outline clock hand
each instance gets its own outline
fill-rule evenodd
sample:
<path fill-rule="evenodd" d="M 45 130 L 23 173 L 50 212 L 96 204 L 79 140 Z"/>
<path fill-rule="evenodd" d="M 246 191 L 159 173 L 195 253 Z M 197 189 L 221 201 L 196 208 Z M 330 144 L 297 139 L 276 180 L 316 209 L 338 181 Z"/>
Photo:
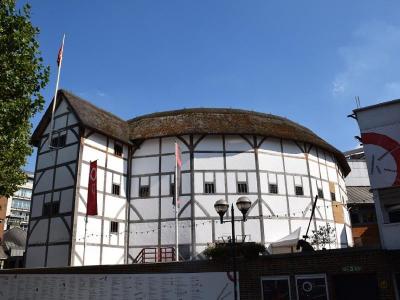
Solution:
<path fill-rule="evenodd" d="M 379 174 L 381 174 L 381 170 L 380 170 L 379 166 L 376 166 L 376 168 Z"/>
<path fill-rule="evenodd" d="M 372 155 L 372 159 L 371 168 L 370 167 L 371 171 L 371 175 L 373 175 L 375 162 L 375 155 Z"/>

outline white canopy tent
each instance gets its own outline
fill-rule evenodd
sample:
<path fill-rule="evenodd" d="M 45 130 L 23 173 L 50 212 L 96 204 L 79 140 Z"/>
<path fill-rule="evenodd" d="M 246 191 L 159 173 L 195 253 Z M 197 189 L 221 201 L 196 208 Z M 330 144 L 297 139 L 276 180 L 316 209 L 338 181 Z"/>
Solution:
<path fill-rule="evenodd" d="M 270 243 L 268 247 L 268 251 L 272 254 L 282 253 L 286 253 L 291 252 L 291 247 L 296 247 L 298 241 L 299 241 L 301 229 L 300 227 L 288 235 L 274 242 Z"/>

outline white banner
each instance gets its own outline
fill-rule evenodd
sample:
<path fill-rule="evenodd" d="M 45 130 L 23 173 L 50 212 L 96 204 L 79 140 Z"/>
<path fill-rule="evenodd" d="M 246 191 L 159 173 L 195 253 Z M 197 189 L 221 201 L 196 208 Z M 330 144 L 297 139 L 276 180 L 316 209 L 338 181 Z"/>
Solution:
<path fill-rule="evenodd" d="M 222 272 L 205 272 L 203 273 L 166 273 L 144 274 L 16 274 L 0 274 L 0 299 L 45 300 L 63 299 L 67 300 L 88 299 L 104 300 L 109 299 L 121 300 L 130 299 L 144 300 L 151 299 L 168 299 L 201 300 L 222 299 L 226 300 L 234 298 L 233 290 L 234 286 L 230 274 Z"/>

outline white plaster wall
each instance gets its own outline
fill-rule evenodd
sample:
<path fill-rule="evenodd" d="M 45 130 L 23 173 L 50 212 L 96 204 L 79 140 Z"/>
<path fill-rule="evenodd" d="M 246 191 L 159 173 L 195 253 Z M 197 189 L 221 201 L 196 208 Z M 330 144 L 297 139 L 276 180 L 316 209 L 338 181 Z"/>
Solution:
<path fill-rule="evenodd" d="M 349 174 L 345 179 L 346 185 L 349 186 L 370 186 L 370 184 L 368 172 L 367 165 L 365 160 L 348 160 L 349 165 L 351 169 L 351 171 Z"/>
<path fill-rule="evenodd" d="M 72 251 L 73 265 L 104 264 L 117 264 L 124 263 L 125 259 L 124 253 L 124 243 L 126 234 L 126 211 L 127 201 L 126 196 L 128 165 L 128 147 L 123 145 L 123 152 L 121 157 L 114 155 L 114 148 L 115 140 L 95 132 L 87 130 L 85 136 L 82 152 L 82 161 L 80 165 L 80 181 L 77 188 L 78 192 L 78 197 L 75 206 L 76 221 L 74 231 L 76 237 Z M 88 216 L 85 235 L 85 219 L 88 188 L 89 169 L 90 161 L 97 160 L 97 200 L 98 216 Z M 110 233 L 110 221 L 119 222 L 118 233 Z M 120 187 L 120 194 L 116 195 L 112 194 L 112 185 L 117 183 Z M 83 259 L 83 246 L 86 242 L 85 256 Z"/>
<path fill-rule="evenodd" d="M 306 156 L 298 145 L 290 141 L 268 138 L 262 142 L 258 151 L 259 168 L 260 174 L 256 174 L 256 154 L 251 145 L 254 137 L 226 136 L 213 135 L 204 137 L 197 136 L 193 138 L 194 142 L 201 138 L 193 153 L 194 198 L 197 204 L 193 207 L 195 220 L 191 223 L 191 206 L 184 207 L 191 196 L 190 173 L 190 164 L 188 147 L 181 145 L 185 167 L 182 176 L 181 214 L 179 219 L 188 224 L 186 230 L 189 234 L 193 226 L 196 237 L 196 249 L 203 249 L 206 244 L 218 239 L 222 235 L 230 235 L 230 224 L 219 224 L 218 217 L 213 206 L 216 200 L 224 198 L 233 204 L 239 196 L 236 182 L 246 182 L 248 186 L 248 196 L 254 204 L 261 195 L 261 210 L 266 219 L 260 220 L 258 202 L 249 213 L 249 219 L 244 225 L 245 229 L 242 233 L 242 225 L 238 222 L 237 233 L 250 235 L 252 241 L 261 242 L 261 226 L 263 226 L 265 243 L 274 242 L 300 227 L 304 235 L 311 212 L 311 204 L 317 192 L 317 187 L 323 188 L 324 196 L 317 205 L 316 218 L 317 224 L 326 224 L 327 220 L 333 221 L 329 184 L 333 181 L 337 200 L 341 196 L 335 162 L 331 156 L 325 154 L 322 150 L 313 148 L 308 158 L 310 177 L 308 173 Z M 136 232 L 130 232 L 130 253 L 137 254 L 141 246 L 157 247 L 161 238 L 161 246 L 174 245 L 174 226 L 161 227 L 159 235 L 158 224 L 174 224 L 174 209 L 171 203 L 172 199 L 169 195 L 169 187 L 174 171 L 174 138 L 150 139 L 142 143 L 140 149 L 133 154 L 131 194 L 131 219 L 130 229 Z M 151 197 L 142 199 L 138 196 L 139 180 L 149 180 L 144 178 L 150 178 L 154 185 L 151 190 Z M 204 181 L 215 183 L 216 190 L 215 194 L 204 194 Z M 269 194 L 268 184 L 278 184 L 278 194 Z M 295 196 L 295 185 L 303 186 L 304 195 Z M 182 238 L 181 243 L 192 244 L 191 233 Z M 161 179 L 161 196 L 158 187 L 159 175 Z M 241 214 L 235 207 L 235 213 L 239 218 Z M 315 229 L 313 221 L 309 230 Z M 263 138 L 257 138 L 257 143 L 261 142 Z M 189 144 L 190 138 L 183 139 Z M 139 165 L 133 162 L 141 160 Z M 341 190 L 345 191 L 345 187 L 341 185 Z M 160 155 L 160 141 L 162 146 Z M 224 156 L 223 149 L 227 151 Z M 161 170 L 159 163 L 161 158 Z"/>
<path fill-rule="evenodd" d="M 54 129 L 59 132 L 66 133 L 67 137 L 65 147 L 56 150 L 49 148 L 49 140 L 50 124 L 47 125 L 39 147 L 35 175 L 36 180 L 31 204 L 32 208 L 28 240 L 27 255 L 26 262 L 27 266 L 45 266 L 47 252 L 47 266 L 64 266 L 68 264 L 69 252 L 69 245 L 71 238 L 71 221 L 72 207 L 74 192 L 73 188 L 75 184 L 76 174 L 76 162 L 78 153 L 79 141 L 79 130 L 77 119 L 65 100 L 60 100 L 55 112 L 54 125 Z M 50 203 L 51 201 L 55 202 L 60 201 L 60 206 L 59 213 L 65 216 L 54 216 L 50 218 L 43 216 L 43 203 Z M 53 243 L 65 243 L 61 245 L 56 245 Z"/>
<path fill-rule="evenodd" d="M 44 246 L 39 246 L 37 247 L 28 247 L 26 253 L 26 263 L 25 268 L 30 268 L 43 267 L 45 263 L 45 259 L 46 247 Z"/>
<path fill-rule="evenodd" d="M 52 245 L 54 246 L 49 246 L 48 253 L 47 266 L 50 267 L 62 267 L 68 265 L 69 249 L 69 245 Z"/>

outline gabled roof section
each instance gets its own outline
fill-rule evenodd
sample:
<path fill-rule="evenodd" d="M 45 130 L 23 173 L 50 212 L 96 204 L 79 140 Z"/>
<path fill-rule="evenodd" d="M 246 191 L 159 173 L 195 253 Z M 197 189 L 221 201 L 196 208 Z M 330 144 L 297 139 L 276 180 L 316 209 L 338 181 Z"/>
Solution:
<path fill-rule="evenodd" d="M 67 101 L 67 102 L 75 114 L 81 125 L 112 137 L 126 143 L 130 143 L 129 136 L 129 128 L 127 122 L 108 112 L 95 106 L 87 101 L 67 91 L 60 89 L 57 96 L 57 105 L 63 100 Z M 31 140 L 33 145 L 38 146 L 41 137 L 51 119 L 51 114 L 53 102 L 51 102 L 42 119 L 32 135 Z"/>

